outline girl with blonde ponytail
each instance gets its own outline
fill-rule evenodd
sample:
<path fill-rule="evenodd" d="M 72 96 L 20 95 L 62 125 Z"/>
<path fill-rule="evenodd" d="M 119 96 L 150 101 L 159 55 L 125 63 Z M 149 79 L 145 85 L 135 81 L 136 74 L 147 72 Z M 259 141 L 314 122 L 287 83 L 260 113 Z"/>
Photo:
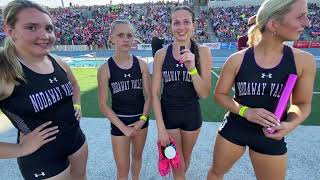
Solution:
<path fill-rule="evenodd" d="M 257 179 L 285 179 L 288 159 L 286 143 L 284 137 L 293 130 L 307 118 L 310 113 L 313 87 L 315 77 L 316 67 L 314 57 L 309 53 L 284 45 L 283 41 L 294 41 L 298 40 L 303 31 L 309 24 L 307 4 L 305 0 L 265 0 L 257 12 L 256 25 L 250 28 L 249 33 L 249 48 L 243 50 L 231 55 L 223 66 L 220 77 L 217 83 L 214 94 L 214 98 L 218 103 L 229 111 L 226 115 L 216 137 L 212 165 L 208 173 L 207 179 L 212 180 L 223 179 L 224 175 L 228 172 L 236 161 L 244 154 L 246 147 L 248 147 L 251 160 Z M 274 113 L 275 109 L 284 85 L 287 79 L 290 74 L 295 74 L 299 76 L 291 97 L 291 101 L 287 111 L 282 117 L 280 124 Z M 270 127 L 274 127 L 278 130 L 271 134 L 266 130 Z M 235 87 L 235 96 L 231 98 L 230 93 L 233 84 Z"/>
<path fill-rule="evenodd" d="M 85 136 L 79 126 L 79 120 L 81 116 L 80 99 L 80 88 L 68 65 L 58 57 L 49 54 L 55 39 L 52 21 L 49 13 L 39 5 L 27 0 L 14 0 L 7 4 L 3 12 L 4 24 L 4 30 L 7 36 L 5 41 L 4 48 L 0 52 L 0 109 L 9 119 L 19 132 L 18 139 L 18 143 L 12 143 L 0 142 L 0 159 L 7 158 L 17 158 L 20 171 L 24 179 L 86 179 L 86 166 L 88 153 L 88 149 Z"/>

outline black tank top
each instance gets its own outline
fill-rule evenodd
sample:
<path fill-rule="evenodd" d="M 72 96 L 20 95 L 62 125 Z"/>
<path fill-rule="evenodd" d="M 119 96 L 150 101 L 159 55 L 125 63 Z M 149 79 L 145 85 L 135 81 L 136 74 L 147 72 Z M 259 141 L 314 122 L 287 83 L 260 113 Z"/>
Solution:
<path fill-rule="evenodd" d="M 142 75 L 140 67 L 138 58 L 133 55 L 133 63 L 131 68 L 127 69 L 123 69 L 118 66 L 115 62 L 112 57 L 109 58 L 108 63 L 109 68 L 110 72 L 109 87 L 111 93 L 112 99 L 112 110 L 118 115 L 140 115 L 143 111 L 144 103 L 143 86 Z"/>
<path fill-rule="evenodd" d="M 284 46 L 283 51 L 283 57 L 278 65 L 274 67 L 269 69 L 265 69 L 259 66 L 256 62 L 254 56 L 254 49 L 250 48 L 246 50 L 241 66 L 237 75 L 235 79 L 235 101 L 243 105 L 254 108 L 263 108 L 273 113 L 275 109 L 289 74 L 297 74 L 295 62 L 293 53 L 291 48 L 287 46 Z M 287 118 L 286 117 L 286 113 L 284 113 L 283 119 Z"/>
<path fill-rule="evenodd" d="M 71 83 L 68 79 L 66 73 L 50 55 L 49 57 L 55 70 L 49 74 L 39 74 L 33 71 L 21 63 L 24 74 L 25 75 L 26 83 L 20 80 L 20 84 L 15 86 L 11 95 L 7 98 L 0 102 L 0 108 L 18 130 L 23 133 L 29 133 L 37 127 L 45 122 L 49 121 L 53 122 L 52 126 L 58 125 L 59 129 L 59 134 L 62 134 L 79 125 L 79 124 L 75 117 L 72 98 L 73 92 Z"/>
<path fill-rule="evenodd" d="M 163 90 L 161 98 L 161 101 L 164 105 L 174 107 L 179 107 L 190 104 L 197 103 L 198 99 L 198 96 L 194 88 L 191 77 L 188 73 L 188 71 L 186 67 L 173 57 L 172 44 L 168 46 L 165 58 L 163 63 L 162 70 Z"/>

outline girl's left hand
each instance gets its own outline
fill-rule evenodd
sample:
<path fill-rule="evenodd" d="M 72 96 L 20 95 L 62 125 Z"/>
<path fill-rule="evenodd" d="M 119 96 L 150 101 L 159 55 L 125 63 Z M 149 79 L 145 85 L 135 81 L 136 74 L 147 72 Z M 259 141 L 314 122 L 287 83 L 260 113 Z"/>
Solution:
<path fill-rule="evenodd" d="M 194 67 L 195 69 L 195 55 L 188 49 L 184 49 L 180 52 L 182 53 L 181 55 L 181 59 L 180 63 L 184 63 L 185 67 L 189 70 L 193 69 Z"/>
<path fill-rule="evenodd" d="M 136 122 L 129 125 L 128 126 L 132 127 L 137 131 L 141 129 L 145 123 L 145 121 L 141 120 L 140 120 L 136 121 Z"/>
<path fill-rule="evenodd" d="M 292 124 L 290 122 L 286 122 L 284 121 L 280 123 L 280 125 L 274 127 L 276 131 L 274 133 L 270 134 L 267 129 L 267 127 L 265 127 L 264 126 L 263 131 L 266 137 L 277 140 L 281 140 L 283 138 L 290 132 L 293 130 Z"/>
<path fill-rule="evenodd" d="M 75 116 L 78 121 L 81 119 L 82 115 L 81 108 L 74 106 Z"/>

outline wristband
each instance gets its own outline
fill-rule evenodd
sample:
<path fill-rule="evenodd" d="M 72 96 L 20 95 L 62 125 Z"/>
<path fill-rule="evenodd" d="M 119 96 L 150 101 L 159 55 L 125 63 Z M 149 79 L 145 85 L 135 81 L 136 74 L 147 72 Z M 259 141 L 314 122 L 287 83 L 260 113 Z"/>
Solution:
<path fill-rule="evenodd" d="M 73 104 L 74 109 L 76 110 L 80 110 L 81 112 L 81 105 L 77 104 Z"/>
<path fill-rule="evenodd" d="M 139 119 L 144 121 L 147 122 L 148 118 L 147 116 L 143 115 L 141 115 Z"/>
<path fill-rule="evenodd" d="M 242 117 L 244 117 L 246 110 L 250 107 L 244 106 L 242 106 L 239 111 L 239 115 Z"/>
<path fill-rule="evenodd" d="M 198 74 L 198 72 L 196 68 L 195 68 L 188 70 L 188 74 L 192 76 L 196 74 Z"/>

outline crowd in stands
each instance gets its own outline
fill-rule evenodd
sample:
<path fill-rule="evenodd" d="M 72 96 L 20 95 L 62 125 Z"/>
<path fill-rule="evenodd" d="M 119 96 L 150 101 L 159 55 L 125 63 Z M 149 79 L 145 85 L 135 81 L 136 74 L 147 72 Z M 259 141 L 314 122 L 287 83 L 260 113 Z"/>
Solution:
<path fill-rule="evenodd" d="M 4 40 L 5 36 L 3 29 L 3 21 L 1 17 L 0 20 L 0 46 Z"/>
<path fill-rule="evenodd" d="M 221 7 L 209 8 L 207 12 L 208 12 L 208 20 L 211 20 L 212 28 L 219 40 L 219 42 L 235 42 L 239 36 L 246 34 L 247 30 L 248 30 L 247 25 L 247 19 L 252 16 L 257 12 L 258 8 L 258 6 L 252 6 L 248 7 L 244 6 L 238 6 L 234 7 Z"/>
<path fill-rule="evenodd" d="M 320 41 L 320 6 L 318 6 L 315 4 L 310 4 L 309 7 L 309 11 L 310 17 L 309 15 L 311 26 L 311 27 L 306 30 L 307 34 L 309 34 L 313 37 Z"/>
<path fill-rule="evenodd" d="M 172 3 L 164 3 L 148 4 L 133 4 L 127 5 L 121 4 L 117 5 L 95 6 L 73 6 L 66 8 L 59 8 L 49 9 L 55 26 L 56 44 L 66 45 L 93 45 L 99 47 L 109 46 L 108 39 L 111 22 L 116 19 L 124 19 L 128 20 L 135 26 L 136 32 L 136 38 L 138 42 L 145 43 L 151 43 L 152 33 L 156 29 L 167 44 L 173 40 L 170 34 L 170 19 L 169 14 L 176 4 Z M 208 42 L 214 40 L 210 37 L 214 37 L 220 42 L 235 42 L 239 36 L 247 33 L 247 19 L 257 12 L 258 6 L 239 6 L 235 7 L 219 7 L 201 8 L 197 13 L 195 35 L 195 39 L 199 42 Z M 308 38 L 319 39 L 320 33 L 320 7 L 315 4 L 309 4 L 309 16 L 312 26 L 306 29 L 305 34 L 300 38 L 303 40 Z M 3 20 L 0 20 L 0 45 L 2 44 L 5 36 L 2 28 Z"/>
<path fill-rule="evenodd" d="M 52 9 L 50 11 L 52 15 L 55 26 L 56 26 L 55 31 L 57 39 L 55 44 L 64 44 L 87 45 L 95 45 L 99 47 L 108 46 L 108 38 L 112 21 L 116 19 L 123 19 L 128 20 L 135 26 L 136 34 L 136 38 L 138 42 L 147 43 L 151 43 L 152 35 L 152 31 L 156 29 L 160 32 L 165 41 L 171 41 L 172 39 L 169 29 L 169 21 L 170 19 L 169 14 L 174 6 L 174 4 L 156 4 L 151 6 L 147 6 L 144 4 L 133 4 L 129 5 L 119 4 L 120 5 L 104 6 L 100 6 L 80 7 Z"/>

